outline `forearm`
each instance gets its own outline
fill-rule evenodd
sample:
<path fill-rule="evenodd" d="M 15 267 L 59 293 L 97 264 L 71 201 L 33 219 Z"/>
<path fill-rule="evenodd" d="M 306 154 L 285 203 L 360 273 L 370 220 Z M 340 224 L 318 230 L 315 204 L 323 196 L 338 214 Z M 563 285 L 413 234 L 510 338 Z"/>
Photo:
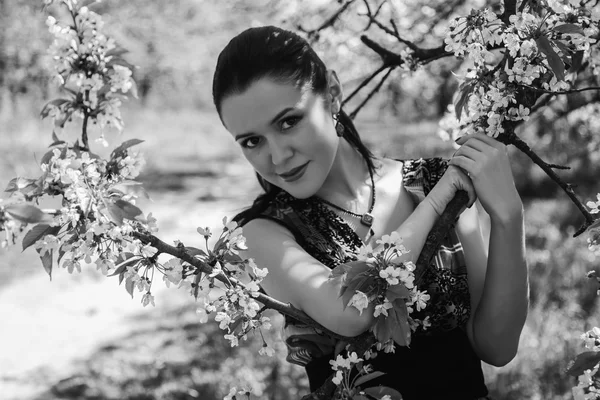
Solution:
<path fill-rule="evenodd" d="M 428 236 L 434 225 L 438 217 L 438 215 L 435 210 L 426 198 L 419 203 L 415 209 L 409 216 L 396 230 L 403 241 L 403 245 L 410 252 L 397 258 L 399 262 L 411 261 L 416 263 Z M 377 250 L 382 246 L 380 245 L 374 250 Z"/>
<path fill-rule="evenodd" d="M 522 210 L 517 210 L 507 218 L 491 218 L 491 224 L 488 260 L 483 292 L 473 318 L 473 338 L 478 351 L 484 360 L 491 360 L 494 365 L 504 365 L 513 358 L 517 350 L 519 338 L 527 315 L 529 290 L 527 266 L 525 256 L 524 223 Z"/>

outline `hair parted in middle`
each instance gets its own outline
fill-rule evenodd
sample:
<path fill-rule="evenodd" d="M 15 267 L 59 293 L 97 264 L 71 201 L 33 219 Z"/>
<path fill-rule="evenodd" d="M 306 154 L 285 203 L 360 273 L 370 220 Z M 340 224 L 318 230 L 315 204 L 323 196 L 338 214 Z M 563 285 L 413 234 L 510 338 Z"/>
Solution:
<path fill-rule="evenodd" d="M 326 96 L 328 88 L 327 67 L 306 40 L 292 31 L 273 26 L 263 26 L 248 29 L 235 36 L 220 53 L 215 70 L 212 89 L 213 101 L 220 117 L 223 100 L 229 96 L 245 92 L 252 84 L 265 77 L 279 84 L 290 84 L 299 89 L 309 89 L 317 94 Z M 371 174 L 375 174 L 374 155 L 363 143 L 351 119 L 344 111 L 340 110 L 337 122 L 344 128 L 341 136 L 351 144 L 363 157 Z M 242 225 L 264 210 L 281 189 L 265 180 L 257 173 L 258 180 L 265 193 L 257 197 L 252 207 L 234 217 Z"/>

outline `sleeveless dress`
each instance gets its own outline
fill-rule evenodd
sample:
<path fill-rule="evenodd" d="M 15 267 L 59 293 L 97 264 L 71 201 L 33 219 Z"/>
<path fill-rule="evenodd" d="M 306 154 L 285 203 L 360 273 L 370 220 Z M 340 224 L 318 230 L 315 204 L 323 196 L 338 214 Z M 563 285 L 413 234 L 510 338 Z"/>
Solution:
<path fill-rule="evenodd" d="M 384 385 L 398 390 L 406 400 L 461 399 L 467 400 L 483 398 L 488 394 L 481 367 L 481 362 L 472 349 L 464 327 L 470 315 L 470 302 L 465 261 L 462 247 L 453 226 L 446 236 L 423 278 L 421 290 L 426 289 L 431 296 L 426 309 L 414 315 L 419 318 L 429 317 L 432 325 L 426 331 L 420 330 L 413 333 L 410 348 L 396 345 L 394 353 L 379 352 L 376 358 L 367 361 L 377 370 L 387 374 L 366 383 L 366 387 Z M 349 225 L 314 196 L 307 199 L 297 199 L 282 190 L 257 217 L 272 220 L 288 229 L 302 248 L 323 264 L 331 268 L 343 263 L 355 260 L 362 241 Z M 329 361 L 335 358 L 336 340 L 316 330 L 286 316 L 284 330 L 284 337 L 288 350 L 288 361 L 305 367 L 309 380 L 310 390 L 315 391 L 333 372 Z M 440 158 L 397 160 L 403 163 L 403 184 L 415 203 L 422 201 L 446 170 L 449 160 Z"/>

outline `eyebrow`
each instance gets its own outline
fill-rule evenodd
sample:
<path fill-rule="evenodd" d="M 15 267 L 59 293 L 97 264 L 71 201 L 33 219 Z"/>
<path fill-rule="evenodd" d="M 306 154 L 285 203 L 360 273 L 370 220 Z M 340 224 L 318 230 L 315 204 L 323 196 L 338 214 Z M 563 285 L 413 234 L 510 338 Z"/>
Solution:
<path fill-rule="evenodd" d="M 269 124 L 270 125 L 274 124 L 277 120 L 288 112 L 295 109 L 293 108 L 295 107 L 286 107 L 286 108 L 277 113 L 272 119 Z M 249 136 L 253 136 L 255 134 L 252 132 L 247 132 L 249 133 L 244 133 L 236 135 L 235 138 L 236 141 L 240 139 L 242 139 Z"/>

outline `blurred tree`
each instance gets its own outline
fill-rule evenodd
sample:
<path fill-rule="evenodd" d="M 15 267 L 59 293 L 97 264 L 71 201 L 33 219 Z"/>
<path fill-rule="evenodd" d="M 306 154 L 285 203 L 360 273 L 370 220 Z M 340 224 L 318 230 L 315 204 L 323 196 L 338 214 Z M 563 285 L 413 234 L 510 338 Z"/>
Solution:
<path fill-rule="evenodd" d="M 7 1 L 0 0 L 0 93 L 4 92 L 4 96 L 0 95 L 0 100 L 3 96 L 9 102 L 5 105 L 0 103 L 0 107 L 9 108 L 15 106 L 18 96 L 28 95 L 37 98 L 47 98 L 49 89 L 48 80 L 49 75 L 46 71 L 44 64 L 44 59 L 49 42 L 49 38 L 45 33 L 44 20 L 41 16 L 42 2 L 34 3 L 30 1 L 22 0 Z"/>

